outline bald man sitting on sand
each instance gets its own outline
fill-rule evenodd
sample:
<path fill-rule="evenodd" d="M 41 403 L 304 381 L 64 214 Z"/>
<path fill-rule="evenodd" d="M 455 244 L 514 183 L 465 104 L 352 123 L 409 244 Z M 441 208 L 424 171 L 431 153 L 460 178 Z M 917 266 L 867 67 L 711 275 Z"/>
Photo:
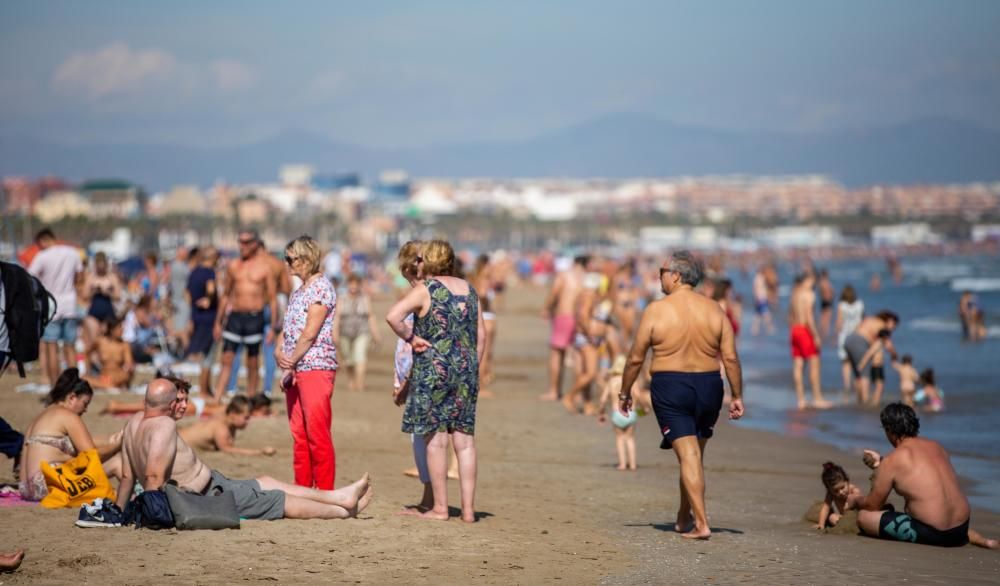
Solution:
<path fill-rule="evenodd" d="M 712 436 L 723 402 L 723 384 L 719 369 L 720 356 L 732 391 L 729 413 L 730 419 L 739 419 L 743 414 L 741 365 L 736 351 L 734 334 L 730 321 L 718 303 L 694 290 L 704 275 L 702 264 L 687 251 L 678 251 L 673 254 L 660 270 L 661 287 L 666 297 L 650 304 L 642 315 L 623 375 L 620 397 L 620 410 L 627 415 L 632 407 L 632 386 L 639 374 L 648 350 L 652 350 L 651 370 L 652 374 L 651 395 L 654 411 L 663 436 L 661 448 L 674 450 L 680 465 L 680 503 L 675 528 L 684 538 L 707 539 L 712 535 L 706 517 L 703 457 L 707 442 Z"/>
<path fill-rule="evenodd" d="M 946 450 L 935 441 L 918 437 L 920 422 L 912 408 L 901 403 L 893 403 L 883 409 L 880 416 L 882 426 L 887 438 L 895 450 L 884 458 L 873 450 L 864 450 L 864 463 L 874 470 L 871 489 L 868 495 L 849 498 L 847 507 L 859 510 L 857 522 L 859 529 L 869 536 L 885 539 L 948 547 L 962 546 L 968 543 L 991 549 L 997 549 L 998 541 L 984 537 L 969 527 L 970 509 Z M 905 512 L 897 512 L 885 503 L 893 488 L 905 499 Z"/>
<path fill-rule="evenodd" d="M 130 419 L 124 430 L 121 453 L 123 476 L 117 502 L 122 509 L 132 497 L 135 479 L 139 480 L 145 490 L 161 489 L 168 481 L 174 481 L 180 489 L 204 495 L 216 487 L 233 493 L 240 516 L 247 519 L 274 520 L 284 518 L 307 519 L 338 519 L 354 517 L 367 507 L 373 496 L 368 475 L 346 487 L 331 491 L 316 490 L 287 484 L 265 476 L 252 480 L 232 480 L 205 465 L 177 433 L 176 420 L 184 415 L 176 386 L 169 379 L 152 380 L 147 387 L 143 414 Z"/>

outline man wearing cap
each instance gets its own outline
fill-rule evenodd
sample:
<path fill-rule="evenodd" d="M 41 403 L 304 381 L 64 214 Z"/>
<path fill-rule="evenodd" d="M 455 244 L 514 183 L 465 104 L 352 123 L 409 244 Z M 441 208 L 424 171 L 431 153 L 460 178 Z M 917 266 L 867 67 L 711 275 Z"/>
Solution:
<path fill-rule="evenodd" d="M 247 346 L 247 381 L 246 394 L 251 397 L 257 394 L 259 383 L 259 356 L 262 341 L 271 344 L 280 327 L 277 303 L 277 280 L 263 252 L 259 235 L 254 230 L 244 229 L 238 234 L 239 258 L 229 263 L 226 272 L 224 297 L 220 303 L 214 327 L 214 338 L 223 340 L 221 366 L 214 399 L 216 403 L 220 402 L 231 373 L 234 357 L 240 346 Z M 265 334 L 265 306 L 270 308 L 271 323 Z"/>

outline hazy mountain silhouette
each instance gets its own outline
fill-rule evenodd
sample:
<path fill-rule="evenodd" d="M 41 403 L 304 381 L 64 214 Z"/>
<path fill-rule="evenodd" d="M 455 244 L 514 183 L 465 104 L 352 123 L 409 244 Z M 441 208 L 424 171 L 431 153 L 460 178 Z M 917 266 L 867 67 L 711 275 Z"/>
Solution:
<path fill-rule="evenodd" d="M 288 131 L 261 142 L 238 147 L 206 148 L 171 145 L 119 144 L 64 146 L 28 139 L 0 138 L 0 174 L 38 176 L 51 173 L 72 180 L 111 176 L 128 178 L 154 189 L 163 189 L 175 184 L 193 183 L 206 186 L 220 179 L 232 182 L 274 181 L 280 164 L 309 162 L 322 172 L 356 171 L 371 179 L 381 169 L 405 169 L 413 176 L 574 177 L 641 177 L 722 174 L 823 174 L 851 186 L 881 183 L 949 183 L 1000 180 L 1000 132 L 949 119 L 931 118 L 875 129 L 805 134 L 724 131 L 674 124 L 654 117 L 637 114 L 613 114 L 525 141 L 437 145 L 424 148 L 377 149 L 337 142 L 303 130 Z"/>

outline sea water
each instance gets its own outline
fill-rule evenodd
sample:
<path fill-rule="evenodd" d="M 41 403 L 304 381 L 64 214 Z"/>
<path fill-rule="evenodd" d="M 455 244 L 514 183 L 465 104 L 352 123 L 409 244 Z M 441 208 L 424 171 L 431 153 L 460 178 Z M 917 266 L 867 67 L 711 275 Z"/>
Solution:
<path fill-rule="evenodd" d="M 892 337 L 899 355 L 911 354 L 917 371 L 933 367 L 939 388 L 945 392 L 945 410 L 940 413 L 919 412 L 922 436 L 940 441 L 951 454 L 957 473 L 972 481 L 968 494 L 974 505 L 1000 512 L 1000 294 L 1000 257 L 992 256 L 934 258 L 902 258 L 903 276 L 899 283 L 894 282 L 882 259 L 817 262 L 817 267 L 827 269 L 838 296 L 843 285 L 852 284 L 865 304 L 866 316 L 887 308 L 899 314 L 902 322 Z M 825 341 L 822 353 L 822 385 L 826 398 L 839 404 L 835 409 L 796 411 L 786 317 L 788 306 L 787 291 L 799 264 L 788 263 L 778 266 L 782 282 L 781 306 L 774 313 L 776 334 L 752 336 L 750 330 L 753 313 L 750 275 L 733 275 L 735 290 L 745 298 L 742 331 L 738 341 L 745 378 L 747 415 L 740 424 L 797 437 L 809 437 L 841 447 L 860 457 L 860 449 L 871 448 L 884 454 L 892 449 L 881 430 L 877 410 L 858 408 L 853 394 L 844 396 L 841 369 L 834 340 Z M 986 315 L 987 337 L 978 343 L 963 341 L 958 312 L 959 295 L 965 289 L 972 290 Z M 886 378 L 882 404 L 899 400 L 899 380 L 886 355 Z M 881 275 L 881 289 L 873 292 L 868 286 L 874 273 Z M 811 398 L 807 367 L 804 373 L 806 397 Z M 831 326 L 835 324 L 836 302 Z"/>

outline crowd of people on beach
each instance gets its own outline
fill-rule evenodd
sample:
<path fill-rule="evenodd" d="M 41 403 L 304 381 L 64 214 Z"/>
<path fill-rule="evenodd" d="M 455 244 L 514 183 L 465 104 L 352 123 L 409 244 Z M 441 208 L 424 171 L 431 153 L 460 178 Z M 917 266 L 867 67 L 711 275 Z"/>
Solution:
<path fill-rule="evenodd" d="M 370 504 L 373 492 L 369 475 L 336 490 L 336 455 L 332 438 L 332 398 L 339 366 L 350 368 L 349 389 L 365 390 L 369 348 L 382 342 L 372 300 L 374 281 L 343 269 L 351 265 L 349 253 L 323 251 L 309 235 L 293 239 L 278 256 L 268 252 L 256 230 L 240 230 L 237 256 L 224 263 L 213 245 L 178 250 L 169 265 L 148 254 L 141 269 L 125 280 L 99 252 L 88 269 L 80 252 L 45 228 L 36 237 L 37 252 L 26 267 L 54 297 L 57 307 L 40 340 L 40 368 L 46 382 L 45 408 L 21 435 L 0 418 L 0 446 L 15 459 L 21 499 L 43 502 L 59 487 L 46 476 L 48 468 L 72 462 L 101 472 L 87 483 L 78 526 L 121 526 L 134 495 L 159 491 L 170 483 L 191 494 L 233 493 L 240 518 L 354 518 Z M 636 470 L 635 428 L 639 417 L 652 412 L 662 433 L 661 448 L 674 450 L 680 471 L 676 530 L 686 538 L 710 538 L 705 501 L 704 453 L 725 403 L 731 420 L 744 416 L 742 369 L 735 342 L 741 331 L 743 301 L 719 262 L 707 264 L 686 250 L 673 253 L 658 269 L 652 258 L 608 259 L 587 254 L 561 259 L 539 256 L 534 263 L 479 255 L 467 275 L 461 258 L 446 240 L 405 242 L 384 282 L 394 286 L 399 298 L 384 317 L 396 340 L 392 400 L 403 408 L 401 430 L 411 436 L 415 471 L 424 488 L 419 503 L 401 512 L 427 519 L 449 519 L 447 479 L 459 479 L 462 521 L 476 522 L 475 499 L 478 462 L 475 433 L 478 397 L 489 397 L 496 370 L 494 350 L 505 288 L 514 273 L 538 284 L 552 276 L 542 315 L 549 323 L 549 387 L 540 399 L 558 401 L 567 412 L 593 416 L 613 428 L 619 471 Z M 884 353 L 900 377 L 900 401 L 883 409 L 882 424 L 895 451 L 884 459 L 873 453 L 865 462 L 881 470 L 866 497 L 834 463 L 823 465 L 827 496 L 817 522 L 819 528 L 836 524 L 848 510 L 859 510 L 858 527 L 868 535 L 943 545 L 997 545 L 968 528 L 969 509 L 942 447 L 916 436 L 920 425 L 912 408 L 924 397 L 930 411 L 944 406 L 931 368 L 919 373 L 910 355 L 899 357 L 891 337 L 901 318 L 889 309 L 868 316 L 853 286 L 845 284 L 837 301 L 829 274 L 805 263 L 790 292 L 788 320 L 797 408 L 807 408 L 803 379 L 807 365 L 814 409 L 832 408 L 819 386 L 819 354 L 826 340 L 835 340 L 846 386 L 862 405 L 880 406 L 884 390 Z M 255 417 L 271 417 L 272 384 L 280 379 L 292 438 L 293 485 L 268 477 L 235 481 L 204 464 L 197 452 L 207 450 L 250 456 L 274 456 L 275 448 L 237 448 L 236 435 Z M 122 430 L 109 437 L 92 437 L 82 419 L 96 391 L 128 391 L 140 364 L 150 364 L 157 374 L 142 388 L 143 402 L 109 401 L 102 412 L 127 418 Z M 779 282 L 774 263 L 764 263 L 752 278 L 752 336 L 775 332 Z M 977 311 L 974 300 L 963 295 L 959 309 L 972 339 Z M 891 487 L 908 499 L 906 514 L 882 510 Z M 172 370 L 184 362 L 199 364 L 196 386 Z M 240 364 L 245 361 L 244 393 L 229 396 Z M 917 480 L 906 468 L 919 464 L 928 474 Z M 194 411 L 194 424 L 177 426 Z M 919 492 L 921 506 L 908 506 Z M 79 506 L 75 493 L 65 501 Z"/>

